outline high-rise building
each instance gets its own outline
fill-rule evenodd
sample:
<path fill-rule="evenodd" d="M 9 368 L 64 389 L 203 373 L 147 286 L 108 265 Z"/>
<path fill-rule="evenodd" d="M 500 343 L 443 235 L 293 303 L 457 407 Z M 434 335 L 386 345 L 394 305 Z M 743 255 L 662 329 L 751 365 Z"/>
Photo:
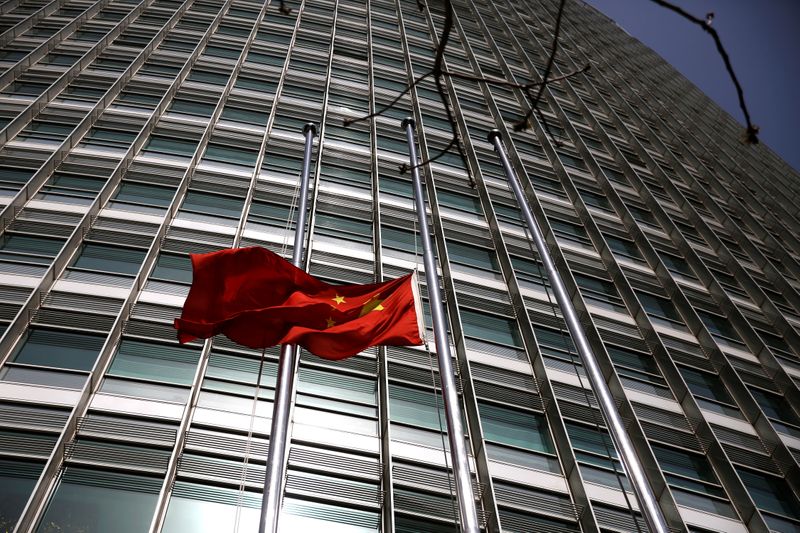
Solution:
<path fill-rule="evenodd" d="M 0 5 L 0 321 L 0 531 L 121 533 L 254 532 L 258 521 L 278 352 L 245 349 L 221 337 L 179 346 L 172 325 L 192 281 L 188 253 L 255 244 L 290 255 L 305 122 L 318 123 L 310 197 L 307 267 L 315 275 L 332 282 L 367 283 L 404 274 L 422 265 L 409 175 L 397 169 L 409 159 L 401 118 L 414 116 L 420 156 L 429 159 L 447 145 L 453 134 L 431 75 L 378 116 L 344 127 L 343 122 L 383 108 L 431 68 L 444 17 L 439 0 L 292 0 L 284 6 L 246 0 L 7 0 Z M 454 0 L 454 27 L 445 56 L 447 71 L 469 75 L 442 78 L 464 153 L 454 148 L 423 169 L 480 512 L 486 532 L 644 531 L 637 504 L 597 409 L 597 405 L 487 133 L 497 127 L 550 248 L 667 522 L 678 532 L 800 531 L 800 178 L 766 147 L 741 144 L 742 128 L 659 57 L 581 1 L 567 1 L 553 77 L 591 66 L 590 71 L 548 85 L 527 131 L 512 127 L 530 108 L 524 91 L 509 84 L 479 82 L 474 76 L 526 82 L 540 80 L 553 42 L 558 1 Z M 426 349 L 380 348 L 337 363 L 303 353 L 298 367 L 281 520 L 282 532 L 451 532 L 457 525 L 434 343 Z"/>

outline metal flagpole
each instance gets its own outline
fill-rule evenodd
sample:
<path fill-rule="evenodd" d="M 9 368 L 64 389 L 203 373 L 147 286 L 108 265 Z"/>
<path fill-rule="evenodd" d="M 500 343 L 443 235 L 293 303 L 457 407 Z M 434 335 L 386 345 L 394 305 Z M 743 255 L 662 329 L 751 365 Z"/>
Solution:
<path fill-rule="evenodd" d="M 499 130 L 494 129 L 488 133 L 488 141 L 493 145 L 501 160 L 509 183 L 513 191 L 547 273 L 557 301 L 573 340 L 584 364 L 589 380 L 594 391 L 614 444 L 623 463 L 644 517 L 651 532 L 656 533 L 668 533 L 669 529 L 628 434 L 610 391 L 590 346 L 562 280 L 549 253 L 543 233 L 533 216 L 520 184 L 503 148 Z"/>
<path fill-rule="evenodd" d="M 452 364 L 445 313 L 440 292 L 435 259 L 428 228 L 425 204 L 419 171 L 414 135 L 415 121 L 411 118 L 407 118 L 402 121 L 402 126 L 405 130 L 409 149 L 410 163 L 415 200 L 423 248 L 423 253 L 426 281 L 434 328 L 434 333 L 440 373 L 454 476 L 460 516 L 461 530 L 466 533 L 479 533 L 479 523 L 472 486 L 468 457 L 463 435 L 462 418 Z"/>
<path fill-rule="evenodd" d="M 292 386 L 299 356 L 299 352 L 296 346 L 287 344 L 282 346 L 277 373 L 277 377 L 266 470 L 259 529 L 259 533 L 277 533 L 283 481 L 285 473 L 285 458 L 288 445 L 288 431 Z M 299 189 L 299 202 L 292 260 L 294 266 L 302 269 L 310 166 L 313 141 L 317 127 L 312 123 L 307 123 L 303 129 L 305 140 L 305 149 Z"/>

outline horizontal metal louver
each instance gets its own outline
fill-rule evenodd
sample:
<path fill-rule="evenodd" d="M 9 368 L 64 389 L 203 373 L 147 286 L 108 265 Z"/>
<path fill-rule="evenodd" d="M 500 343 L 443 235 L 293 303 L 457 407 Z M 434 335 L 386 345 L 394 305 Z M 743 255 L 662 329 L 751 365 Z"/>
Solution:
<path fill-rule="evenodd" d="M 312 256 L 312 260 L 316 261 L 333 263 L 342 267 L 343 268 L 353 269 L 372 274 L 374 271 L 374 262 L 357 258 L 340 255 L 322 251 L 317 251 L 315 250 Z"/>
<path fill-rule="evenodd" d="M 622 533 L 629 533 L 633 531 L 648 531 L 647 525 L 642 517 L 639 513 L 632 513 L 628 510 L 618 509 L 613 509 L 604 505 L 594 504 L 593 507 L 598 524 L 601 528 Z"/>
<path fill-rule="evenodd" d="M 16 219 L 22 221 L 36 221 L 57 224 L 62 224 L 66 226 L 75 227 L 79 222 L 83 218 L 81 214 L 71 213 L 60 211 L 53 211 L 27 208 L 23 208 Z"/>
<path fill-rule="evenodd" d="M 624 388 L 637 391 L 667 399 L 673 399 L 673 396 L 669 388 L 656 386 L 642 381 L 631 379 L 620 375 L 620 380 Z"/>
<path fill-rule="evenodd" d="M 380 478 L 381 468 L 377 457 L 373 458 L 352 454 L 297 445 L 293 445 L 290 450 L 289 457 L 289 464 L 293 466 L 318 470 L 343 472 L 348 474 L 371 478 L 376 480 Z"/>
<path fill-rule="evenodd" d="M 730 461 L 737 464 L 747 467 L 755 468 L 781 476 L 781 471 L 771 457 L 740 448 L 723 442 L 722 445 Z"/>
<path fill-rule="evenodd" d="M 80 294 L 56 291 L 52 291 L 47 294 L 43 300 L 42 305 L 49 307 L 58 307 L 68 309 L 78 309 L 89 312 L 90 311 L 112 315 L 116 315 L 120 310 L 123 302 L 118 299 L 106 298 L 94 295 L 84 295 Z"/>
<path fill-rule="evenodd" d="M 238 486 L 241 482 L 244 464 L 242 460 L 231 460 L 215 458 L 199 455 L 184 453 L 180 459 L 178 467 L 178 475 L 218 481 Z M 254 486 L 263 486 L 266 466 L 248 462 L 246 471 L 245 482 Z"/>
<path fill-rule="evenodd" d="M 429 491 L 435 491 L 449 495 L 451 490 L 455 490 L 451 472 L 449 481 L 448 478 L 448 473 L 444 470 L 398 462 L 394 462 L 392 471 L 394 484 L 398 486 L 403 486 L 415 488 L 420 488 Z M 480 487 L 475 476 L 471 476 L 474 494 L 480 494 Z"/>
<path fill-rule="evenodd" d="M 68 269 L 63 276 L 62 279 L 75 282 L 123 288 L 130 288 L 135 278 L 131 277 L 77 270 L 70 270 Z"/>
<path fill-rule="evenodd" d="M 682 414 L 675 413 L 636 402 L 630 402 L 637 417 L 642 420 L 646 420 L 672 428 L 684 431 L 690 433 L 694 433 L 689 420 Z"/>
<path fill-rule="evenodd" d="M 577 526 L 574 528 L 569 528 L 566 523 L 563 527 L 556 526 L 550 521 L 541 519 L 535 516 L 530 516 L 501 509 L 500 508 L 499 513 L 503 533 L 529 533 L 533 532 L 562 533 L 579 533 L 580 531 Z"/>
<path fill-rule="evenodd" d="M 764 455 L 769 455 L 772 450 L 767 448 L 761 440 L 756 436 L 743 433 L 724 427 L 714 424 L 710 425 L 714 433 L 721 442 L 748 449 Z"/>
<path fill-rule="evenodd" d="M 576 521 L 579 515 L 578 510 L 567 495 L 513 485 L 497 481 L 493 484 L 498 505 L 512 507 L 536 513 L 546 514 L 570 521 Z"/>
<path fill-rule="evenodd" d="M 204 242 L 191 240 L 191 236 L 187 235 L 183 235 L 179 238 L 169 235 L 163 240 L 162 247 L 162 251 L 181 253 L 207 253 L 219 250 L 223 248 L 230 248 L 232 241 L 214 242 Z"/>
<path fill-rule="evenodd" d="M 647 438 L 652 440 L 693 450 L 700 452 L 704 451 L 700 442 L 695 435 L 681 431 L 675 430 L 670 427 L 641 420 L 640 424 Z"/>
<path fill-rule="evenodd" d="M 171 325 L 176 317 L 180 316 L 181 312 L 180 308 L 142 302 L 135 304 L 131 313 L 131 318 L 140 318 L 167 322 Z"/>
<path fill-rule="evenodd" d="M 305 350 L 301 350 L 301 359 L 302 363 L 314 366 L 329 367 L 337 370 L 342 369 L 373 375 L 377 373 L 377 348 L 372 348 L 368 349 L 356 356 L 337 361 L 333 361 L 315 356 Z"/>
<path fill-rule="evenodd" d="M 515 313 L 511 305 L 485 296 L 464 292 L 458 292 L 458 306 L 501 315 L 508 317 L 514 317 Z"/>
<path fill-rule="evenodd" d="M 188 296 L 190 286 L 182 284 L 148 280 L 145 284 L 144 290 L 147 291 L 158 292 L 158 293 L 184 297 Z"/>
<path fill-rule="evenodd" d="M 251 437 L 249 444 L 246 436 L 227 434 L 214 431 L 193 428 L 188 432 L 185 446 L 187 450 L 205 451 L 223 455 L 236 455 L 243 456 L 248 453 L 251 458 L 256 457 L 266 460 L 269 446 L 267 439 L 256 437 Z"/>
<path fill-rule="evenodd" d="M 128 468 L 146 472 L 164 474 L 166 470 L 170 455 L 170 449 L 162 449 L 150 448 L 83 439 L 80 438 L 69 443 L 66 449 L 66 460 L 72 464 L 76 463 Z"/>
<path fill-rule="evenodd" d="M 69 411 L 43 406 L 35 406 L 37 407 L 9 403 L 0 403 L 0 426 L 24 429 L 35 429 L 54 430 L 60 432 L 63 428 L 69 416 Z"/>
<path fill-rule="evenodd" d="M 97 228 L 92 228 L 86 236 L 86 240 L 105 243 L 143 248 L 149 247 L 152 243 L 153 239 L 153 235 L 115 231 L 107 229 Z"/>
<path fill-rule="evenodd" d="M 79 436 L 90 436 L 123 441 L 143 443 L 168 447 L 172 447 L 175 442 L 177 434 L 177 427 L 172 427 L 168 424 L 160 422 L 124 418 L 94 413 L 90 413 L 87 417 L 79 417 L 77 429 Z"/>
<path fill-rule="evenodd" d="M 428 387 L 432 387 L 432 379 L 435 379 L 436 387 L 441 388 L 441 381 L 438 372 L 438 367 L 434 367 L 433 377 L 430 368 L 427 369 L 418 367 L 414 367 L 406 365 L 401 365 L 389 362 L 389 377 L 393 380 L 400 380 Z"/>
<path fill-rule="evenodd" d="M 18 218 L 8 226 L 8 230 L 25 234 L 35 234 L 44 235 L 52 237 L 68 237 L 74 230 L 77 223 L 76 220 L 74 225 L 70 225 L 59 223 L 55 223 L 43 222 L 35 220 L 26 220 Z"/>
<path fill-rule="evenodd" d="M 43 276 L 47 270 L 48 266 L 4 262 L 0 262 L 0 273 L 12 274 L 22 276 L 26 276 L 39 278 Z"/>
<path fill-rule="evenodd" d="M 328 264 L 312 261 L 309 271 L 311 275 L 333 281 L 336 284 L 355 283 L 366 284 L 374 282 L 374 273 L 360 272 Z"/>
<path fill-rule="evenodd" d="M 262 495 L 247 491 L 240 491 L 233 489 L 205 485 L 183 481 L 177 481 L 173 489 L 173 496 L 183 498 L 234 506 L 240 505 L 247 508 L 256 509 L 261 509 Z"/>
<path fill-rule="evenodd" d="M 124 328 L 124 332 L 128 335 L 140 336 L 162 340 L 174 341 L 176 336 L 175 328 L 170 324 L 165 324 L 146 322 L 139 320 L 130 320 L 125 323 Z M 196 340 L 189 343 L 192 346 L 198 346 L 202 345 L 202 341 Z"/>
<path fill-rule="evenodd" d="M 34 433 L 13 431 L 4 430 L 0 430 L 0 449 L 4 454 L 19 455 L 44 459 L 48 458 L 54 447 L 57 437 L 53 434 Z"/>
<path fill-rule="evenodd" d="M 489 382 L 533 393 L 538 393 L 537 385 L 532 375 L 514 372 L 508 370 L 479 363 L 472 363 L 470 367 L 473 378 Z"/>
<path fill-rule="evenodd" d="M 528 361 L 527 355 L 524 350 L 507 346 L 503 346 L 470 338 L 465 338 L 465 345 L 468 350 L 485 353 L 508 359 L 519 361 Z"/>
<path fill-rule="evenodd" d="M 640 335 L 637 327 L 628 325 L 605 319 L 599 316 L 593 315 L 593 321 L 601 337 L 604 341 L 617 344 L 635 350 L 649 352 L 646 344 Z"/>
<path fill-rule="evenodd" d="M 32 323 L 44 325 L 50 325 L 102 332 L 109 332 L 114 322 L 114 316 L 92 314 L 77 310 L 71 311 L 59 309 L 45 308 L 41 308 L 33 312 Z"/>
<path fill-rule="evenodd" d="M 21 304 L 0 303 L 0 320 L 12 320 L 16 315 L 21 307 Z"/>
<path fill-rule="evenodd" d="M 333 477 L 317 475 L 291 470 L 287 474 L 286 487 L 287 494 L 300 494 L 320 498 L 344 498 L 357 501 L 360 505 L 379 505 L 381 501 L 381 495 L 379 485 L 375 484 L 357 482 L 355 483 Z"/>
<path fill-rule="evenodd" d="M 553 388 L 557 398 L 584 405 L 589 405 L 593 407 L 598 407 L 598 404 L 594 394 L 591 390 L 566 384 L 561 382 L 553 381 Z"/>
<path fill-rule="evenodd" d="M 102 471 L 83 469 L 67 468 L 62 475 L 62 483 L 76 484 L 116 490 L 122 490 L 139 492 L 156 495 L 160 491 L 163 481 L 161 478 L 143 476 L 106 471 Z"/>
<path fill-rule="evenodd" d="M 543 411 L 544 406 L 541 398 L 538 394 L 516 390 L 515 389 L 481 381 L 475 380 L 473 385 L 477 397 L 484 399 L 497 401 L 540 411 Z"/>
<path fill-rule="evenodd" d="M 23 303 L 31 293 L 33 289 L 26 287 L 0 286 L 0 301 L 12 303 Z"/>
<path fill-rule="evenodd" d="M 182 241 L 186 244 L 190 244 L 198 247 L 185 250 L 173 250 L 176 251 L 198 253 L 206 251 L 202 249 L 202 245 L 216 247 L 215 249 L 228 248 L 232 245 L 233 236 L 229 235 L 196 231 L 180 227 L 173 226 L 167 232 L 166 238 L 167 242 Z M 172 249 L 174 248 L 171 244 L 168 248 Z"/>
<path fill-rule="evenodd" d="M 411 364 L 426 367 L 430 365 L 429 360 L 432 359 L 434 368 L 438 368 L 438 359 L 435 353 L 424 350 L 418 350 L 409 348 L 388 346 L 386 349 L 386 353 L 389 360 L 405 364 Z"/>

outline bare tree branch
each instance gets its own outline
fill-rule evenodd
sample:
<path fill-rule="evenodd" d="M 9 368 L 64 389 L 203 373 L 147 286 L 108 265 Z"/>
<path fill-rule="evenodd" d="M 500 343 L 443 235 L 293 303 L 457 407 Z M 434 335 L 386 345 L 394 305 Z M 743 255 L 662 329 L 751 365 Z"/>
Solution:
<path fill-rule="evenodd" d="M 718 52 L 722 58 L 728 73 L 735 86 L 739 102 L 740 109 L 742 110 L 746 123 L 745 142 L 749 144 L 758 144 L 759 140 L 758 137 L 759 127 L 752 124 L 749 112 L 745 102 L 743 90 L 737 77 L 734 72 L 729 56 L 722 43 L 718 33 L 711 25 L 714 17 L 714 13 L 708 13 L 705 19 L 699 18 L 689 13 L 680 7 L 673 4 L 665 0 L 650 0 L 658 5 L 674 12 L 689 21 L 699 26 L 705 31 L 710 34 L 714 41 Z"/>
<path fill-rule="evenodd" d="M 364 121 L 376 116 L 379 116 L 395 106 L 403 96 L 409 93 L 411 89 L 430 76 L 435 73 L 431 70 L 416 79 L 413 83 L 409 85 L 388 104 L 379 110 L 361 117 L 350 119 L 344 119 L 342 124 L 346 127 L 354 123 Z"/>

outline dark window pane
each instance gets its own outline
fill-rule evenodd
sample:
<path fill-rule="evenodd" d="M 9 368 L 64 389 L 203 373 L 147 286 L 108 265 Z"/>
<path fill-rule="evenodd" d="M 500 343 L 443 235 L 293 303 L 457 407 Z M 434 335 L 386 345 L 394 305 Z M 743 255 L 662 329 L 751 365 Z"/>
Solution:
<path fill-rule="evenodd" d="M 104 342 L 104 337 L 76 333 L 42 329 L 33 329 L 28 332 L 27 336 L 13 358 L 14 362 L 79 370 L 90 370 Z"/>
<path fill-rule="evenodd" d="M 113 273 L 122 274 L 135 275 L 138 271 L 146 253 L 144 250 L 122 248 L 103 244 L 89 243 L 84 245 L 79 256 L 72 265 L 74 267 Z"/>

